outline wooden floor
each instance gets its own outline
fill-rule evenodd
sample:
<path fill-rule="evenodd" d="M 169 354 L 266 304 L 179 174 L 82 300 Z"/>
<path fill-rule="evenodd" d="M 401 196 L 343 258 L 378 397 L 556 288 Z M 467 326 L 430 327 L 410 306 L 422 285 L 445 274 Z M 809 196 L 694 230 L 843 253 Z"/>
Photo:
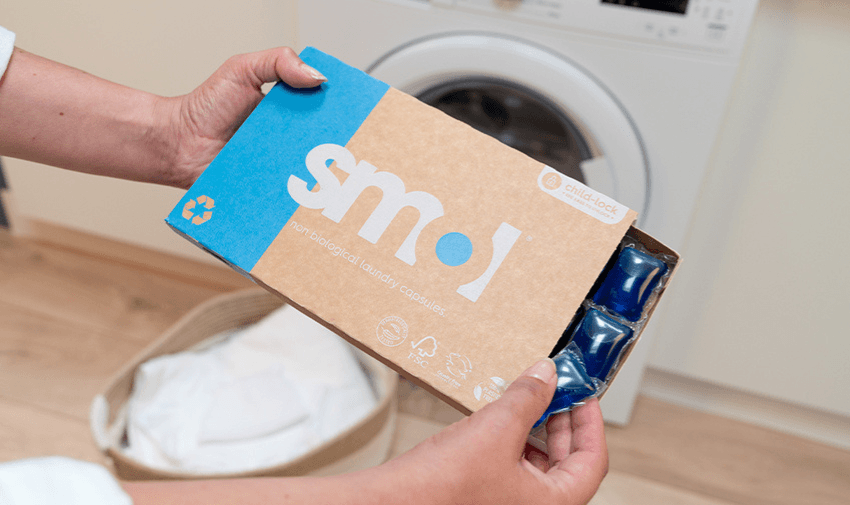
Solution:
<path fill-rule="evenodd" d="M 44 455 L 64 455 L 91 461 L 104 462 L 90 438 L 87 418 L 90 401 L 121 366 L 192 307 L 218 294 L 250 286 L 246 280 L 224 268 L 196 263 L 93 238 L 61 243 L 14 239 L 0 231 L 0 461 Z M 607 427 L 611 469 L 593 505 L 670 504 L 697 505 L 747 504 L 850 504 L 850 453 L 776 432 L 666 404 L 641 397 L 629 428 Z M 400 389 L 400 417 L 394 453 L 399 454 L 458 418 L 459 414 L 426 393 L 402 381 Z"/>

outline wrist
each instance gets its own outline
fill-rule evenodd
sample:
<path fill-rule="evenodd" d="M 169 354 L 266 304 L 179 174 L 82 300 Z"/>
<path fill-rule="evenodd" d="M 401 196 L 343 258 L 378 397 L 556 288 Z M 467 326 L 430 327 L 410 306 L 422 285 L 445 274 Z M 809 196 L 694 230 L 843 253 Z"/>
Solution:
<path fill-rule="evenodd" d="M 143 109 L 147 111 L 145 140 L 150 149 L 152 164 L 149 182 L 183 188 L 188 188 L 193 181 L 188 181 L 183 171 L 179 170 L 178 163 L 180 140 L 179 122 L 180 108 L 180 99 L 153 95 L 149 95 L 149 105 Z"/>
<path fill-rule="evenodd" d="M 459 475 L 457 466 L 433 457 L 432 451 L 416 448 L 409 452 L 370 470 L 367 479 L 360 479 L 368 488 L 370 495 L 379 499 L 372 503 L 381 503 L 409 505 L 456 505 L 470 502 L 473 493 L 464 493 L 464 487 L 478 480 L 464 475 Z"/>

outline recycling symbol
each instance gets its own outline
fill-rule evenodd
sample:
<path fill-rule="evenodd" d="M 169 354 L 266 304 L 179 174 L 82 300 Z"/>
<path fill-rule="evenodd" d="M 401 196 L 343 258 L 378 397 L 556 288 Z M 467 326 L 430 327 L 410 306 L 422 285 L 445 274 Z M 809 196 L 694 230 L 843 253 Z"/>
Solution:
<path fill-rule="evenodd" d="M 182 215 L 184 219 L 190 220 L 193 224 L 198 225 L 202 224 L 209 220 L 212 216 L 212 210 L 214 207 L 214 200 L 208 196 L 202 195 L 194 199 L 187 201 L 183 208 Z M 199 208 L 197 211 L 193 212 L 196 206 L 201 206 L 204 208 Z"/>

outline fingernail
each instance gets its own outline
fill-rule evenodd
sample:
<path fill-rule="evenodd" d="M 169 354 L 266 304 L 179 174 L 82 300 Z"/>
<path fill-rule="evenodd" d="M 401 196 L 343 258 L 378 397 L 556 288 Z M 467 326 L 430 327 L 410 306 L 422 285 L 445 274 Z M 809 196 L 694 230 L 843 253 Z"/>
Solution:
<path fill-rule="evenodd" d="M 556 374 L 556 366 L 553 360 L 549 358 L 545 358 L 540 360 L 525 371 L 522 375 L 525 376 L 537 378 L 545 383 L 548 383 L 552 381 Z"/>
<path fill-rule="evenodd" d="M 318 81 L 325 82 L 328 80 L 324 75 L 314 68 L 304 63 L 301 64 L 303 70 L 307 72 L 312 78 Z"/>

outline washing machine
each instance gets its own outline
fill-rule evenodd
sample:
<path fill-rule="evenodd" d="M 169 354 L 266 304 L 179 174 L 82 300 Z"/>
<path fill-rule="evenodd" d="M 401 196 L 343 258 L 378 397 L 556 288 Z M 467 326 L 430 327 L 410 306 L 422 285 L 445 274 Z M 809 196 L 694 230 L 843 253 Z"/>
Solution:
<path fill-rule="evenodd" d="M 297 6 L 298 46 L 313 46 L 367 72 L 381 80 L 432 105 L 569 176 L 599 190 L 640 213 L 637 225 L 673 248 L 681 251 L 758 0 L 300 0 Z M 656 330 L 665 316 L 662 305 L 601 403 L 607 422 L 624 425 L 629 418 Z"/>

